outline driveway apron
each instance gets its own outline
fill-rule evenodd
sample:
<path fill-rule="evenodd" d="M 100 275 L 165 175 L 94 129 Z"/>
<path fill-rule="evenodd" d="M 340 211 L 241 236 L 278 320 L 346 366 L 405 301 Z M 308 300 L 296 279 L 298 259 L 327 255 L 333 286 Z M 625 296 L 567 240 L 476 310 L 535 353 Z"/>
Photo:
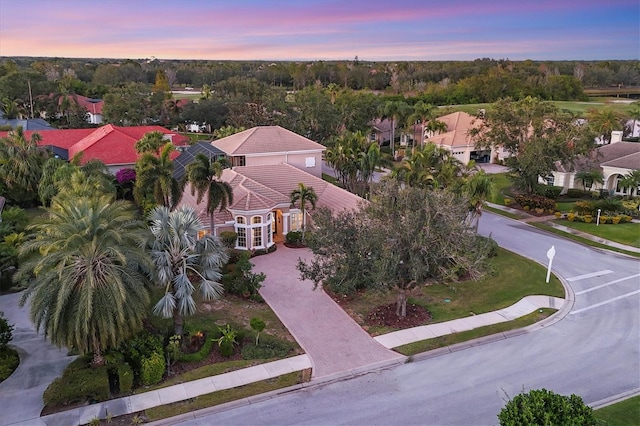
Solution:
<path fill-rule="evenodd" d="M 16 371 L 7 379 L 0 384 L 0 425 L 10 425 L 16 423 L 32 425 L 44 424 L 39 419 L 41 411 L 44 407 L 43 400 L 43 394 L 47 387 L 56 377 L 60 376 L 65 368 L 75 357 L 68 356 L 66 348 L 60 349 L 46 341 L 42 334 L 37 333 L 29 318 L 29 309 L 27 305 L 21 309 L 18 305 L 21 293 L 0 296 L 0 310 L 4 313 L 10 324 L 14 324 L 13 339 L 9 344 L 18 350 L 20 357 L 20 364 Z"/>
<path fill-rule="evenodd" d="M 400 363 L 405 357 L 385 348 L 373 339 L 320 288 L 313 290 L 313 282 L 300 279 L 296 264 L 299 258 L 310 260 L 313 256 L 309 249 L 290 249 L 279 243 L 277 251 L 268 255 L 256 257 L 251 260 L 255 265 L 254 272 L 264 272 L 267 276 L 260 293 L 279 318 L 310 357 L 313 367 L 312 378 L 319 378 L 335 375 L 377 365 Z"/>

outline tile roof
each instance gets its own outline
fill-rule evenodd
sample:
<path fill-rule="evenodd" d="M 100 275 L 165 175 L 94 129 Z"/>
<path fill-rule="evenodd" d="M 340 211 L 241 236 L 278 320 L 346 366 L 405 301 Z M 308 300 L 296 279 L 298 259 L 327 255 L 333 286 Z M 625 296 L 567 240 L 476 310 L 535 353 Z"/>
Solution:
<path fill-rule="evenodd" d="M 181 135 L 175 134 L 160 126 L 148 126 L 120 127 L 109 124 L 98 128 L 80 129 L 59 129 L 39 132 L 41 139 L 39 146 L 53 146 L 68 150 L 69 159 L 82 150 L 82 163 L 95 159 L 100 160 L 107 165 L 134 164 L 137 159 L 138 155 L 134 148 L 135 142 L 139 140 L 147 133 L 154 131 L 159 131 L 168 135 L 173 135 L 172 140 L 175 146 L 182 146 L 187 144 L 188 138 Z M 25 135 L 28 139 L 35 132 L 31 131 L 25 131 Z M 6 136 L 9 132 L 0 132 L 0 137 Z M 180 154 L 176 152 L 171 158 L 176 158 Z"/>
<path fill-rule="evenodd" d="M 474 146 L 475 144 L 468 133 L 470 129 L 479 127 L 478 119 L 470 114 L 463 112 L 455 112 L 438 118 L 438 120 L 444 122 L 447 126 L 447 132 L 435 135 L 426 140 L 437 144 L 451 147 Z"/>
<path fill-rule="evenodd" d="M 69 98 L 75 99 L 76 102 L 83 107 L 90 113 L 95 115 L 96 114 L 102 114 L 102 111 L 104 103 L 102 99 L 94 99 L 86 97 L 81 95 L 74 94 L 72 95 L 68 95 L 68 99 Z M 59 99 L 59 103 L 62 103 L 62 99 Z"/>
<path fill-rule="evenodd" d="M 303 171 L 285 163 L 273 165 L 243 166 L 224 170 L 220 179 L 230 184 L 233 189 L 234 203 L 227 209 L 243 211 L 269 210 L 290 205 L 290 195 L 300 182 L 314 189 L 318 197 L 317 207 L 326 207 L 333 211 L 350 210 L 358 208 L 363 199 L 351 193 Z M 195 207 L 205 225 L 209 225 L 209 218 L 206 212 L 206 198 L 198 205 L 188 185 L 180 204 L 189 204 Z M 232 215 L 226 210 L 222 212 L 216 211 L 214 215 L 214 221 L 218 224 L 233 220 Z"/>
<path fill-rule="evenodd" d="M 604 166 L 632 169 L 640 169 L 640 143 L 634 142 L 616 142 L 609 144 L 600 146 L 588 155 L 584 156 L 578 156 L 572 164 L 566 164 L 558 162 L 555 163 L 556 171 L 561 172 L 582 171 L 595 169 Z"/>
<path fill-rule="evenodd" d="M 300 151 L 316 151 L 325 150 L 324 146 L 279 126 L 258 126 L 212 142 L 212 145 L 220 149 L 230 156 L 246 155 L 268 153 L 276 153 Z"/>

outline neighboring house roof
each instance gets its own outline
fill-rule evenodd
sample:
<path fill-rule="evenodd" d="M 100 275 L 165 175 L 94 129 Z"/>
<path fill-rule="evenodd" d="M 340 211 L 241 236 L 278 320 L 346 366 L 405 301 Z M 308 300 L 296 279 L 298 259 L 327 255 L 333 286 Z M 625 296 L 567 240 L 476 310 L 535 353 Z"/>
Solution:
<path fill-rule="evenodd" d="M 447 125 L 447 132 L 438 134 L 428 138 L 426 140 L 438 145 L 442 145 L 452 147 L 461 147 L 474 146 L 475 144 L 469 134 L 469 130 L 480 127 L 480 124 L 477 118 L 465 112 L 456 112 L 437 118 Z"/>
<path fill-rule="evenodd" d="M 324 146 L 279 126 L 258 126 L 212 142 L 212 145 L 220 149 L 230 156 L 236 156 L 257 154 L 295 152 L 306 151 L 320 151 L 325 149 Z"/>
<path fill-rule="evenodd" d="M 85 163 L 90 160 L 100 160 L 109 166 L 135 163 L 138 158 L 138 154 L 133 145 L 146 134 L 154 131 L 158 131 L 167 135 L 171 135 L 173 144 L 177 146 L 186 146 L 189 138 L 171 132 L 160 126 L 148 126 L 120 127 L 109 124 L 96 129 L 57 129 L 39 133 L 41 137 L 40 146 L 54 146 L 68 151 L 68 158 L 72 158 L 79 152 L 83 152 L 81 163 Z M 34 131 L 25 131 L 25 137 L 30 138 Z M 0 132 L 0 137 L 5 137 L 9 132 Z M 176 151 L 172 158 L 179 156 Z"/>
<path fill-rule="evenodd" d="M 180 153 L 180 155 L 174 159 L 174 170 L 173 177 L 179 180 L 185 175 L 187 165 L 194 161 L 195 157 L 200 153 L 204 154 L 211 159 L 215 159 L 217 157 L 225 156 L 225 153 L 219 149 L 213 146 L 210 142 L 202 141 L 188 147 Z"/>
<path fill-rule="evenodd" d="M 74 99 L 77 103 L 85 108 L 89 113 L 94 115 L 98 114 L 102 114 L 102 111 L 104 103 L 102 99 L 94 99 L 86 97 L 81 95 L 74 94 L 72 95 L 68 95 L 68 98 Z M 60 99 L 58 103 L 62 103 L 62 99 Z"/>
<path fill-rule="evenodd" d="M 6 126 L 7 125 L 11 126 L 12 129 L 16 129 L 21 126 L 25 131 L 30 130 L 51 130 L 55 129 L 46 121 L 40 118 L 28 119 L 8 119 L 4 118 L 4 114 L 0 110 L 0 125 Z"/>
<path fill-rule="evenodd" d="M 569 164 L 557 162 L 555 163 L 556 171 L 565 173 L 575 171 L 586 171 L 598 168 L 604 166 L 632 169 L 636 169 L 640 168 L 640 143 L 634 142 L 617 142 L 606 145 L 600 146 L 588 155 L 577 157 L 573 164 Z"/>
<path fill-rule="evenodd" d="M 273 165 L 243 166 L 224 170 L 220 179 L 230 184 L 233 189 L 234 203 L 221 212 L 217 210 L 214 215 L 214 221 L 218 224 L 233 220 L 230 210 L 246 211 L 267 210 L 290 205 L 291 193 L 301 183 L 308 187 L 312 187 L 318 196 L 317 207 L 326 207 L 333 211 L 350 210 L 358 208 L 363 199 L 351 193 L 286 163 Z M 206 196 L 199 206 L 196 202 L 196 196 L 191 194 L 190 188 L 186 188 L 180 204 L 189 204 L 195 207 L 205 226 L 209 225 L 209 217 L 206 211 Z"/>

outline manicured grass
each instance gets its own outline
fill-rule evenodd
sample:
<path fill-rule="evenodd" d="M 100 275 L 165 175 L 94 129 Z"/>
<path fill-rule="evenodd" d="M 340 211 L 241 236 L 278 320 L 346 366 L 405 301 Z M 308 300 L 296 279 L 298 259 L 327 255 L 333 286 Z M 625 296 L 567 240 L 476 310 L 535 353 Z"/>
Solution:
<path fill-rule="evenodd" d="M 575 222 L 571 222 L 567 220 L 557 220 L 556 223 L 573 229 L 603 238 L 608 240 L 635 247 L 640 249 L 640 223 L 608 224 L 601 224 L 597 226 L 596 223 Z"/>
<path fill-rule="evenodd" d="M 640 425 L 640 396 L 635 396 L 618 403 L 610 405 L 594 411 L 595 417 L 606 425 L 617 426 L 635 426 Z"/>
<path fill-rule="evenodd" d="M 537 311 L 511 321 L 477 328 L 475 329 L 412 343 L 395 348 L 394 350 L 404 355 L 409 356 L 447 346 L 494 334 L 525 327 L 540 321 L 548 317 L 557 311 L 554 309 L 544 308 Z"/>
<path fill-rule="evenodd" d="M 296 372 L 283 375 L 276 378 L 250 384 L 226 390 L 215 392 L 197 397 L 188 400 L 160 406 L 146 410 L 145 414 L 149 421 L 154 421 L 201 409 L 252 396 L 302 383 L 305 379 L 303 378 L 304 373 L 300 372 Z"/>
<path fill-rule="evenodd" d="M 491 177 L 493 184 L 493 193 L 491 198 L 489 201 L 496 204 L 504 205 L 504 197 L 510 195 L 511 181 L 509 178 L 507 173 L 492 174 Z"/>
<path fill-rule="evenodd" d="M 537 228 L 542 229 L 565 238 L 587 245 L 593 247 L 604 249 L 621 253 L 635 257 L 640 257 L 640 253 L 631 252 L 595 242 L 585 238 L 559 230 L 549 225 L 542 223 L 533 223 L 532 221 L 531 225 Z"/>
<path fill-rule="evenodd" d="M 489 206 L 485 206 L 483 209 L 487 211 L 489 211 L 493 213 L 499 214 L 506 217 L 517 220 L 522 218 L 522 216 L 518 214 L 513 213 L 498 209 Z"/>
<path fill-rule="evenodd" d="M 492 259 L 492 266 L 494 273 L 478 281 L 468 281 L 449 284 L 437 283 L 416 289 L 410 294 L 409 302 L 423 306 L 431 312 L 433 319 L 429 323 L 436 323 L 502 309 L 511 305 L 528 295 L 539 294 L 564 297 L 564 290 L 559 280 L 552 276 L 549 285 L 545 283 L 546 269 L 537 263 L 503 249 L 498 249 L 498 256 Z M 390 327 L 377 327 L 367 326 L 364 320 L 369 312 L 377 306 L 395 302 L 396 292 L 382 293 L 370 291 L 361 293 L 356 296 L 345 298 L 341 303 L 345 310 L 373 336 L 398 330 Z"/>
<path fill-rule="evenodd" d="M 629 105 L 625 104 L 609 102 L 602 98 L 597 98 L 596 101 L 585 102 L 575 101 L 550 101 L 560 109 L 568 110 L 575 113 L 584 114 L 591 109 L 600 110 L 604 108 L 608 108 L 625 113 L 629 111 Z M 453 111 L 463 111 L 473 115 L 477 113 L 479 109 L 489 109 L 492 105 L 488 103 L 479 103 L 477 104 L 457 105 L 440 107 L 443 108 L 450 109 Z"/>

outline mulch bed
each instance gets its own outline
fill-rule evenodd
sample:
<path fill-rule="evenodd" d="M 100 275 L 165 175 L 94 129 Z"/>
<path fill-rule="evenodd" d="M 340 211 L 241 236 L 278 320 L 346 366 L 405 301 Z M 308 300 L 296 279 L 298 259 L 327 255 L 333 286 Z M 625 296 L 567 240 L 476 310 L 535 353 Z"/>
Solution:
<path fill-rule="evenodd" d="M 424 325 L 433 318 L 428 310 L 421 306 L 407 303 L 406 310 L 406 317 L 402 318 L 396 315 L 396 304 L 392 303 L 385 305 L 380 305 L 371 310 L 365 319 L 367 324 L 371 326 L 387 326 L 401 329 L 414 327 Z"/>
<path fill-rule="evenodd" d="M 286 247 L 295 249 L 300 248 L 307 248 L 307 246 L 301 242 L 297 243 L 284 242 L 284 246 Z"/>

